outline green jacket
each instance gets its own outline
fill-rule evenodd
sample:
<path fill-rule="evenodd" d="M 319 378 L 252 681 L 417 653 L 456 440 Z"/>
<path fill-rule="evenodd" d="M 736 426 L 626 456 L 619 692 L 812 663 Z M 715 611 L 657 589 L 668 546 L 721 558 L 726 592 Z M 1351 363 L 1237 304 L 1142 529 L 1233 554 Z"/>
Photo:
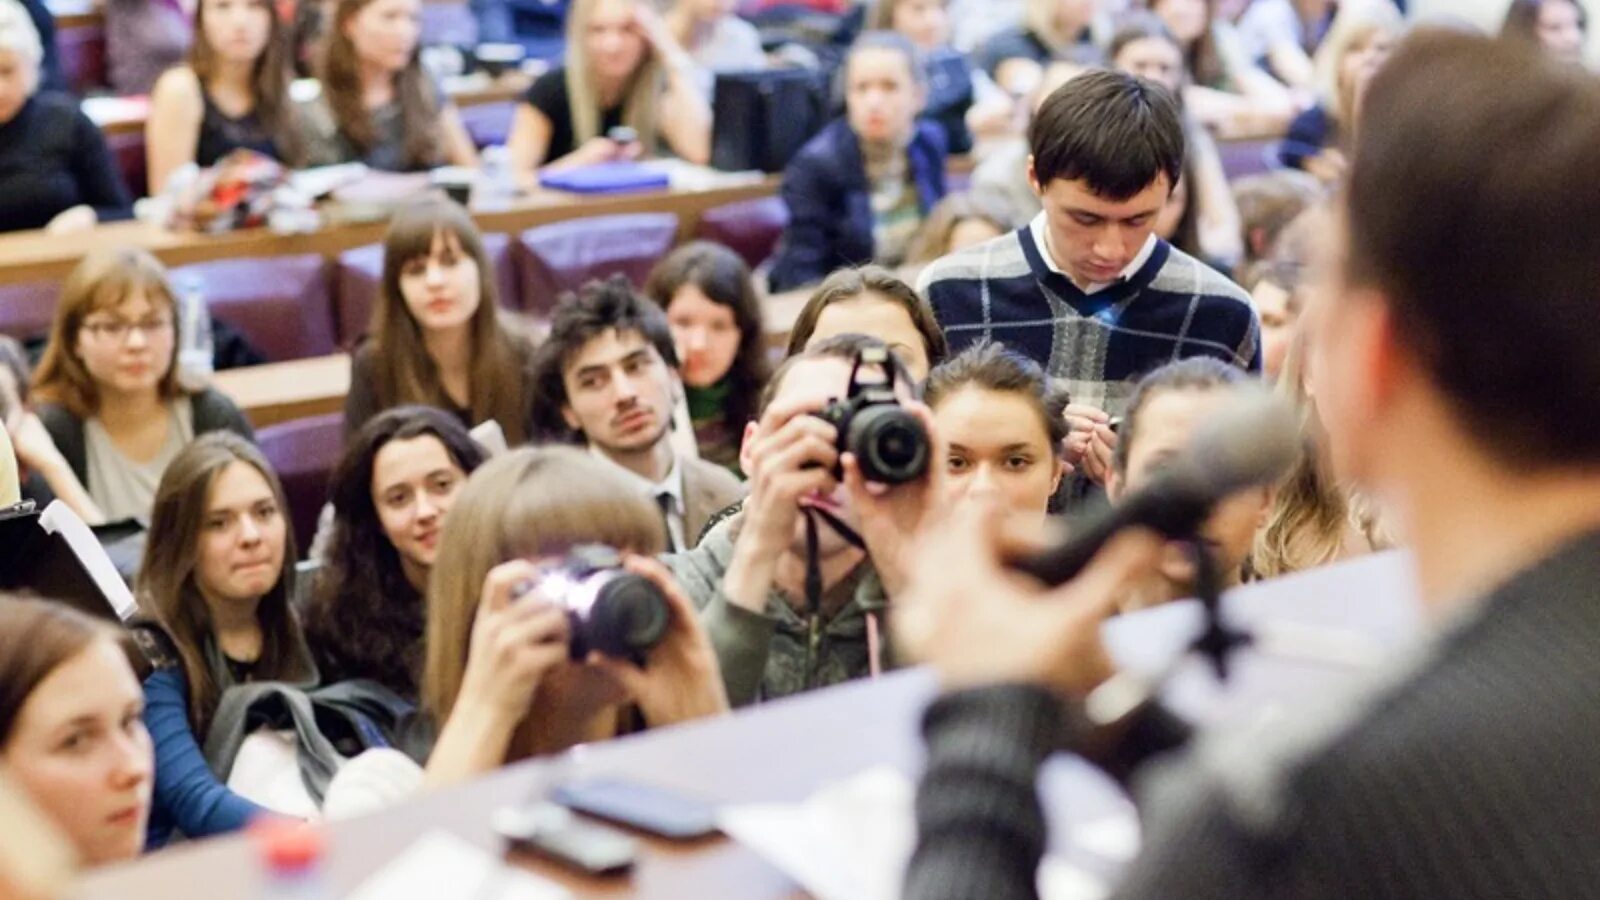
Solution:
<path fill-rule="evenodd" d="M 721 586 L 733 554 L 734 538 L 743 518 L 741 513 L 714 525 L 693 550 L 663 558 L 697 608 L 716 652 L 730 702 L 734 707 L 823 687 L 870 675 L 868 617 L 877 618 L 884 668 L 891 666 L 884 615 L 888 604 L 882 585 L 870 562 L 864 562 L 827 594 L 848 593 L 848 599 L 831 618 L 813 618 L 800 612 L 776 586 L 770 591 L 764 613 L 757 614 L 730 603 Z"/>

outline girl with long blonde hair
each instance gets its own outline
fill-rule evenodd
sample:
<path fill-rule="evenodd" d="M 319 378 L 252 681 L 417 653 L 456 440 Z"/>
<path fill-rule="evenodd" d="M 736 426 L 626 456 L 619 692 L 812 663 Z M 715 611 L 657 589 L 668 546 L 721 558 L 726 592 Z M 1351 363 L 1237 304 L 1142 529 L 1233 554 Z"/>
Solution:
<path fill-rule="evenodd" d="M 565 64 L 540 76 L 517 109 L 508 146 L 514 167 L 519 171 L 589 165 L 654 153 L 660 146 L 690 163 L 705 164 L 710 160 L 711 110 L 697 76 L 697 67 L 648 0 L 575 0 L 567 15 Z M 632 129 L 634 141 L 615 140 L 619 128 Z"/>

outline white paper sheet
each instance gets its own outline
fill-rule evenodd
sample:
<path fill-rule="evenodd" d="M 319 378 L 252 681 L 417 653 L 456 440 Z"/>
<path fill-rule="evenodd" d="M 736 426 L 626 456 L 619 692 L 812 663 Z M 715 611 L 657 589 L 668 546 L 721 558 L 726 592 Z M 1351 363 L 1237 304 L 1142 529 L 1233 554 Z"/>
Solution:
<path fill-rule="evenodd" d="M 137 611 L 137 605 L 130 591 L 97 538 L 77 514 L 58 499 L 53 501 L 40 515 L 38 523 L 48 533 L 59 535 L 68 545 L 120 619 L 125 622 Z"/>
<path fill-rule="evenodd" d="M 915 827 L 913 808 L 914 786 L 905 775 L 889 767 L 867 769 L 853 778 L 824 787 L 801 804 L 761 804 L 726 807 L 718 814 L 723 831 L 776 866 L 819 900 L 894 900 L 900 896 L 904 870 L 914 845 Z M 1040 867 L 1039 888 L 1044 900 L 1100 900 L 1110 891 L 1100 878 L 1062 859 L 1049 856 Z M 1118 822 L 1075 830 L 1074 839 L 1083 831 L 1097 852 L 1112 850 L 1111 857 L 1128 853 L 1128 824 Z M 1137 848 L 1136 829 L 1131 840 Z"/>
<path fill-rule="evenodd" d="M 523 870 L 508 866 L 499 858 L 449 832 L 433 831 L 420 837 L 382 869 L 368 878 L 345 900 L 434 900 L 438 898 L 470 898 L 474 900 L 570 900 L 572 895 L 561 886 Z"/>

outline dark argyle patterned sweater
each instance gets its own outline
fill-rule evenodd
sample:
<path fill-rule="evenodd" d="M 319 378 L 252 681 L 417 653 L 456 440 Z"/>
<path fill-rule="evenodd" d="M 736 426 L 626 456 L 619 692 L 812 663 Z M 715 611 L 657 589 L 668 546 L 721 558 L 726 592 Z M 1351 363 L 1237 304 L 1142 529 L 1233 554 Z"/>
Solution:
<path fill-rule="evenodd" d="M 983 339 L 998 340 L 1035 360 L 1066 389 L 1074 402 L 1092 405 L 1120 416 L 1138 378 L 1167 362 L 1207 354 L 1254 372 L 1260 372 L 1259 323 L 1247 294 L 1229 279 L 1159 239 L 1145 263 L 1133 275 L 1093 294 L 1084 294 L 1068 277 L 1047 266 L 1032 232 L 1034 224 L 934 261 L 921 275 L 918 291 L 931 302 L 954 354 Z"/>

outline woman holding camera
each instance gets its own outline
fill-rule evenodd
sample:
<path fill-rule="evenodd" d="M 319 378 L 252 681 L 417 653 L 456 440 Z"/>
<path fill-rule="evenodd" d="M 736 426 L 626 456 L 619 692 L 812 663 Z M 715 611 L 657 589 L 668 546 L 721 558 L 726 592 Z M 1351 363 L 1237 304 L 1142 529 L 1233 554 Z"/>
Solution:
<path fill-rule="evenodd" d="M 436 785 L 459 781 L 514 761 L 637 730 L 720 714 L 728 708 L 716 657 L 688 598 L 660 563 L 648 557 L 666 546 L 661 513 L 613 467 L 574 447 L 522 448 L 485 465 L 469 479 L 452 512 L 430 580 L 423 704 L 442 728 L 426 769 L 427 782 Z M 581 545 L 601 545 L 622 551 L 626 571 L 650 581 L 665 599 L 668 623 L 663 638 L 638 661 L 608 657 L 592 649 L 582 660 L 570 657 L 575 628 L 583 628 L 564 605 L 568 598 L 552 568 Z"/>

